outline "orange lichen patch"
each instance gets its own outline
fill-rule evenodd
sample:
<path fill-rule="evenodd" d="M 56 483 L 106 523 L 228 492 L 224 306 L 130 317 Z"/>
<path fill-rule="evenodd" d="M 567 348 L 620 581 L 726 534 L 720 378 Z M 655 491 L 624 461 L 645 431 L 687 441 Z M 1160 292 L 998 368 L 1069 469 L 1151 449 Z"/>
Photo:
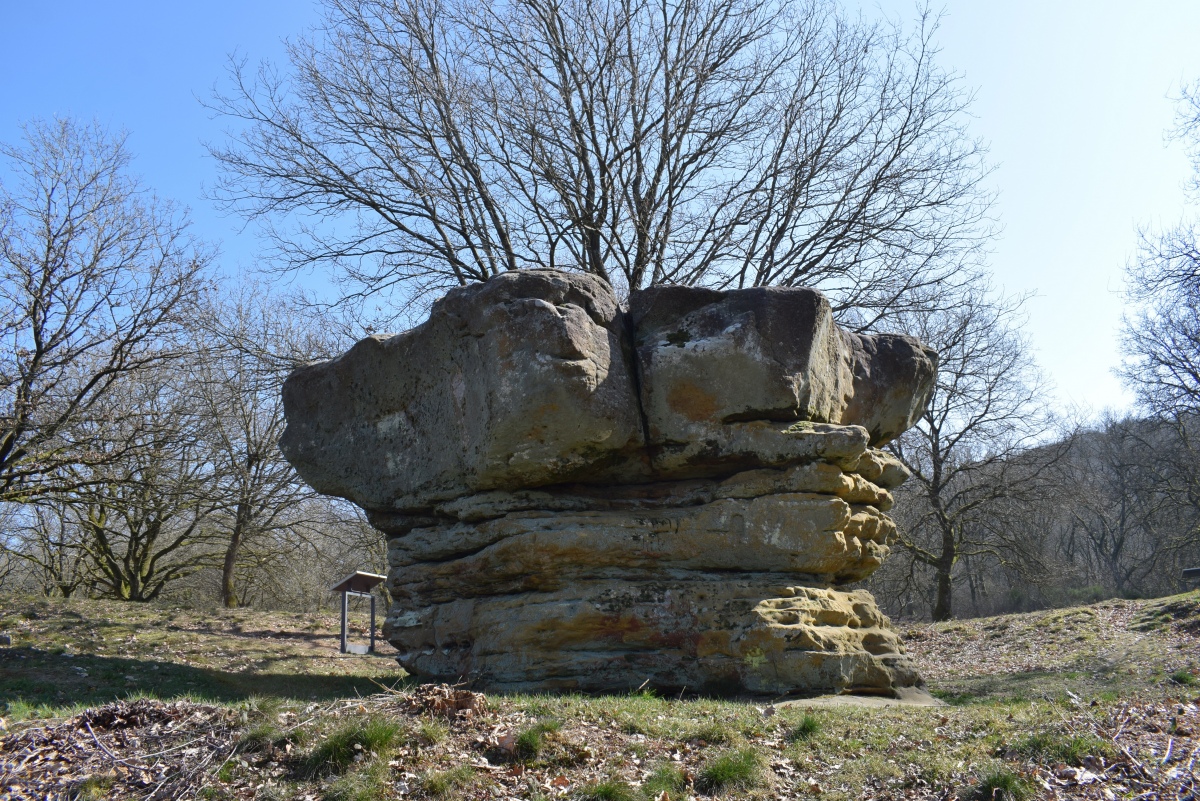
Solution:
<path fill-rule="evenodd" d="M 691 382 L 684 381 L 672 385 L 667 397 L 668 404 L 671 409 L 692 421 L 700 421 L 711 420 L 716 416 L 717 408 L 717 400 L 715 396 Z"/>
<path fill-rule="evenodd" d="M 541 442 L 545 440 L 549 429 L 546 421 L 553 418 L 560 413 L 560 406 L 555 403 L 545 403 L 532 410 L 527 420 L 530 425 L 527 435 L 528 439 Z"/>
<path fill-rule="evenodd" d="M 648 624 L 635 615 L 610 615 L 588 616 L 586 620 L 586 628 L 590 630 L 590 637 L 599 640 L 604 640 L 638 646 L 657 648 L 687 648 L 694 645 L 695 636 L 687 632 L 665 632 L 655 626 Z M 571 626 L 578 633 L 581 626 Z"/>
<path fill-rule="evenodd" d="M 705 631 L 700 634 L 696 646 L 696 655 L 698 659 L 714 655 L 723 655 L 731 653 L 731 635 L 729 631 Z"/>

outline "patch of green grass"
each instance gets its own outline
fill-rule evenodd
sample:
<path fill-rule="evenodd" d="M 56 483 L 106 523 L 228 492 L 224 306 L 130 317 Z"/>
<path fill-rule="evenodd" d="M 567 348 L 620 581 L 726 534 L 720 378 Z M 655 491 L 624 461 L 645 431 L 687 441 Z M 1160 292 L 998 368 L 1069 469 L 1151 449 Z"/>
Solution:
<path fill-rule="evenodd" d="M 255 725 L 242 733 L 238 740 L 239 751 L 250 753 L 266 752 L 275 747 L 276 742 L 283 739 L 283 735 L 277 726 L 267 722 L 263 722 Z"/>
<path fill-rule="evenodd" d="M 93 775 L 85 778 L 74 786 L 69 797 L 75 801 L 101 801 L 109 797 L 109 791 L 114 777 L 110 775 Z"/>
<path fill-rule="evenodd" d="M 201 789 L 198 797 L 207 801 L 224 801 L 232 797 L 228 791 L 223 788 L 209 786 Z"/>
<path fill-rule="evenodd" d="M 640 720 L 630 717 L 626 717 L 621 720 L 620 726 L 622 733 L 633 735 L 641 734 L 646 735 L 652 734 L 652 730 L 646 726 Z"/>
<path fill-rule="evenodd" d="M 1193 673 L 1185 669 L 1180 669 L 1171 674 L 1169 678 L 1173 683 L 1184 686 L 1194 686 L 1197 682 L 1197 678 Z"/>
<path fill-rule="evenodd" d="M 1034 796 L 1034 788 L 1031 782 L 1012 771 L 1006 768 L 999 768 L 982 775 L 971 796 L 974 801 L 1030 801 Z"/>
<path fill-rule="evenodd" d="M 696 780 L 697 790 L 709 794 L 729 789 L 749 789 L 762 784 L 763 758 L 754 748 L 745 748 L 720 755 L 706 763 Z"/>
<path fill-rule="evenodd" d="M 449 731 L 446 725 L 440 721 L 434 720 L 422 720 L 418 725 L 417 730 L 417 734 L 422 743 L 429 745 L 435 745 L 444 741 L 448 735 Z"/>
<path fill-rule="evenodd" d="M 543 717 L 551 715 L 558 710 L 558 699 L 548 696 L 536 695 L 527 699 L 521 706 L 522 709 L 525 713 L 535 717 Z"/>
<path fill-rule="evenodd" d="M 637 795 L 633 787 L 623 781 L 615 780 L 607 780 L 586 785 L 575 792 L 572 797 L 578 801 L 637 801 Z"/>
<path fill-rule="evenodd" d="M 648 797 L 658 799 L 665 791 L 671 798 L 685 789 L 686 779 L 683 769 L 677 766 L 669 764 L 664 764 L 655 769 L 643 783 L 642 790 Z"/>
<path fill-rule="evenodd" d="M 725 745 L 733 742 L 735 736 L 728 726 L 720 722 L 711 721 L 690 733 L 686 740 L 691 741 L 700 741 L 710 745 Z"/>
<path fill-rule="evenodd" d="M 1027 736 L 1016 743 L 1014 750 L 1031 758 L 1048 763 L 1065 763 L 1069 765 L 1080 765 L 1086 756 L 1102 756 L 1108 758 L 1115 756 L 1115 750 L 1111 743 L 1091 734 L 1078 734 L 1074 735 L 1048 731 L 1042 731 Z"/>
<path fill-rule="evenodd" d="M 791 727 L 787 733 L 786 738 L 788 741 L 794 743 L 808 740 L 815 736 L 821 730 L 822 726 L 820 719 L 810 714 L 806 713 L 795 725 Z"/>
<path fill-rule="evenodd" d="M 959 707 L 978 705 L 987 705 L 992 703 L 997 699 L 972 691 L 958 692 L 950 690 L 934 689 L 929 693 L 939 700 L 950 706 Z M 1009 701 L 1019 701 L 1024 699 L 1010 697 L 1003 699 Z"/>
<path fill-rule="evenodd" d="M 401 729 L 395 722 L 380 718 L 372 718 L 365 721 L 357 721 L 343 726 L 315 746 L 302 762 L 302 772 L 309 776 L 336 774 L 343 773 L 352 763 L 364 759 L 372 753 L 381 755 L 395 742 L 400 739 Z"/>
<path fill-rule="evenodd" d="M 379 760 L 373 760 L 366 768 L 341 777 L 325 788 L 321 801 L 380 801 L 391 796 L 388 784 L 388 767 Z"/>
<path fill-rule="evenodd" d="M 445 771 L 431 771 L 420 778 L 420 789 L 427 795 L 435 798 L 443 799 L 452 797 L 456 793 L 473 783 L 476 777 L 476 770 L 468 765 L 461 765 Z"/>
<path fill-rule="evenodd" d="M 516 738 L 514 753 L 519 760 L 526 761 L 532 761 L 538 758 L 545 748 L 547 735 L 559 731 L 561 727 L 561 722 L 553 718 L 542 720 L 520 732 Z"/>

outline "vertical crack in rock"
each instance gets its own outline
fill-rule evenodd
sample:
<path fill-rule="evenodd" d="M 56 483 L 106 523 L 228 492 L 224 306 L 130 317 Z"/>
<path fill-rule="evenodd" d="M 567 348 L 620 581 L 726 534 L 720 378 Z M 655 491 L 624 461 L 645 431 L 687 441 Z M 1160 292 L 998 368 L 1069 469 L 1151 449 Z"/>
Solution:
<path fill-rule="evenodd" d="M 652 464 L 653 457 L 650 434 L 649 420 L 642 399 L 642 370 L 636 346 L 636 332 L 632 315 L 627 309 L 622 315 L 622 319 L 625 336 L 623 347 L 629 369 L 634 391 L 633 398 L 641 426 L 643 447 Z"/>
<path fill-rule="evenodd" d="M 406 670 L 435 680 L 468 679 L 495 689 L 621 691 L 640 686 L 717 693 L 867 692 L 898 696 L 923 686 L 895 633 L 868 593 L 845 587 L 870 575 L 886 558 L 893 535 L 890 490 L 909 477 L 902 464 L 877 447 L 903 432 L 922 414 L 934 382 L 937 354 L 907 336 L 849 334 L 835 324 L 826 298 L 814 290 L 769 288 L 728 291 L 666 286 L 634 292 L 623 312 L 608 286 L 592 275 L 533 270 L 508 272 L 483 284 L 454 289 L 434 305 L 428 321 L 402 335 L 368 338 L 334 360 L 299 369 L 286 381 L 284 453 L 315 489 L 357 502 L 389 540 L 389 585 L 394 601 L 384 629 Z"/>

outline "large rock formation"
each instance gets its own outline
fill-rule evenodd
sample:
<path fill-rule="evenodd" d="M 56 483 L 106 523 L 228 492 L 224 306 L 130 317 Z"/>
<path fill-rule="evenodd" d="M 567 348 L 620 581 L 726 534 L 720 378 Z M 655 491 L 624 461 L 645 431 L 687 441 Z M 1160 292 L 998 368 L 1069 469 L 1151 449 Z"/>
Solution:
<path fill-rule="evenodd" d="M 507 273 L 482 284 L 455 289 L 434 305 L 427 323 L 400 335 L 365 339 L 339 358 L 299 369 L 283 387 L 288 426 L 280 445 L 302 476 L 319 491 L 353 500 L 389 538 L 390 586 L 394 601 L 384 630 L 408 671 L 442 681 L 468 677 L 484 686 L 505 689 L 627 690 L 644 684 L 665 690 L 768 693 L 854 691 L 890 694 L 921 683 L 869 593 L 837 589 L 868 576 L 888 554 L 890 492 L 908 473 L 879 447 L 911 426 L 929 400 L 937 355 L 907 336 L 850 334 L 834 324 L 827 299 L 814 290 L 765 288 L 724 292 L 684 287 L 658 287 L 634 293 L 623 312 L 607 285 L 592 276 L 539 270 Z"/>

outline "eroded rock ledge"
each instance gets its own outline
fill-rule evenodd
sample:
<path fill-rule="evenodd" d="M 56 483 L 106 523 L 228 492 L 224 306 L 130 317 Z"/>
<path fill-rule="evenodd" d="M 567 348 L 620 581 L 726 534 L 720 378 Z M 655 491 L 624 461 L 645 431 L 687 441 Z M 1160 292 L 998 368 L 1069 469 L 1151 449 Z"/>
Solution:
<path fill-rule="evenodd" d="M 665 286 L 634 293 L 624 312 L 606 285 L 589 275 L 524 270 L 453 291 L 434 305 L 428 322 L 400 336 L 366 338 L 337 359 L 299 369 L 283 388 L 288 427 L 280 445 L 302 476 L 319 491 L 351 499 L 388 535 L 392 607 L 384 630 L 406 670 L 438 680 L 468 679 L 499 689 L 625 690 L 645 684 L 665 690 L 770 693 L 848 691 L 885 693 L 921 684 L 890 627 L 868 593 L 837 588 L 869 576 L 889 553 L 891 489 L 908 477 L 904 467 L 878 448 L 913 424 L 929 399 L 937 355 L 907 336 L 853 334 L 836 327 L 824 296 L 812 290 L 763 288 L 725 292 Z"/>

